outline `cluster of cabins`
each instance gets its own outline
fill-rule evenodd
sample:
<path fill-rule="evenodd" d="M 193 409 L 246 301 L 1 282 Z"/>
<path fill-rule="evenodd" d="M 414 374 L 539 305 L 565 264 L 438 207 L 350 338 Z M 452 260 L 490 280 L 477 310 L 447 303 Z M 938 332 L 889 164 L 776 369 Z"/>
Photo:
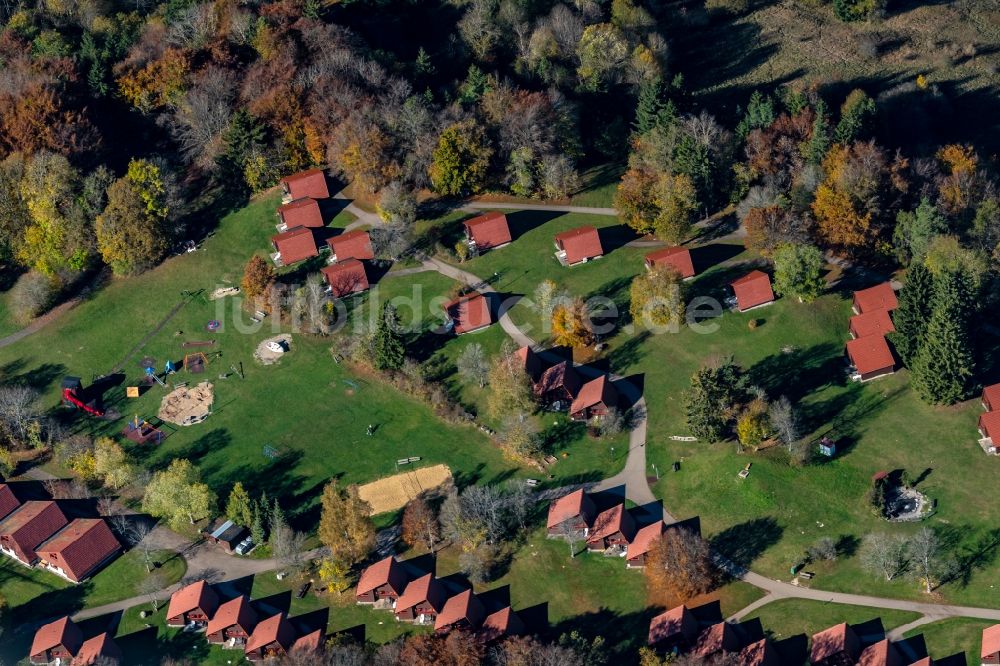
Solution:
<path fill-rule="evenodd" d="M 669 528 L 661 519 L 640 528 L 624 504 L 620 502 L 602 511 L 598 511 L 596 503 L 585 490 L 579 489 L 553 501 L 550 505 L 547 520 L 547 534 L 549 538 L 577 539 L 585 541 L 587 550 L 624 558 L 628 569 L 645 567 L 646 557 L 656 540 Z"/>
<path fill-rule="evenodd" d="M 109 632 L 103 632 L 85 640 L 79 627 L 68 617 L 64 617 L 44 625 L 37 630 L 33 639 L 29 654 L 30 664 L 42 665 L 55 664 L 61 666 L 90 666 L 98 662 L 118 661 L 122 660 L 122 653 Z"/>
<path fill-rule="evenodd" d="M 76 518 L 69 520 L 56 501 L 28 501 L 21 503 L 9 485 L 0 483 L 0 552 L 25 566 L 43 568 L 74 584 L 84 581 L 117 556 L 122 549 L 120 544 L 104 520 L 99 518 Z"/>
<path fill-rule="evenodd" d="M 854 293 L 853 304 L 854 315 L 850 318 L 849 330 L 851 339 L 845 347 L 852 378 L 857 381 L 866 381 L 894 373 L 896 366 L 896 361 L 885 335 L 895 331 L 890 313 L 898 307 L 898 301 L 891 283 L 885 282 Z"/>
<path fill-rule="evenodd" d="M 569 360 L 564 360 L 546 368 L 541 357 L 528 347 L 523 347 L 515 352 L 520 364 L 532 383 L 535 399 L 546 408 L 556 411 L 567 409 L 570 416 L 573 420 L 586 421 L 603 418 L 612 409 L 617 408 L 620 402 L 620 397 L 609 376 L 604 374 L 585 382 Z"/>
<path fill-rule="evenodd" d="M 295 619 L 280 611 L 264 617 L 248 596 L 242 595 L 224 601 L 206 581 L 202 580 L 186 586 L 173 593 L 168 604 L 166 624 L 170 627 L 191 627 L 204 632 L 207 642 L 228 649 L 242 650 L 246 659 L 252 662 L 284 657 L 299 651 L 308 652 L 322 649 L 325 634 L 324 629 L 306 629 L 296 626 Z"/>
<path fill-rule="evenodd" d="M 765 636 L 758 620 L 741 623 L 722 622 L 716 615 L 706 618 L 702 608 L 691 608 L 681 605 L 654 617 L 650 622 L 648 644 L 658 651 L 677 654 L 686 653 L 705 659 L 723 659 L 725 663 L 737 663 L 743 666 L 781 666 L 788 663 L 802 663 L 807 656 L 810 666 L 933 666 L 934 662 L 926 653 L 925 645 L 922 654 L 914 654 L 914 648 L 905 644 L 894 644 L 884 637 L 884 631 L 868 636 L 861 625 L 853 626 L 846 623 L 835 625 L 813 635 L 806 655 L 799 652 L 804 645 L 793 638 L 776 642 Z M 1000 665 L 1000 625 L 995 625 L 983 631 L 981 654 L 981 666 Z"/>
<path fill-rule="evenodd" d="M 525 624 L 509 604 L 493 609 L 490 602 L 470 589 L 453 590 L 449 583 L 437 578 L 431 573 L 424 573 L 411 569 L 407 563 L 397 561 L 392 555 L 371 565 L 362 572 L 356 591 L 357 604 L 370 604 L 379 609 L 391 611 L 397 621 L 434 625 L 435 632 L 446 633 L 454 629 L 473 631 L 486 641 L 525 633 Z"/>

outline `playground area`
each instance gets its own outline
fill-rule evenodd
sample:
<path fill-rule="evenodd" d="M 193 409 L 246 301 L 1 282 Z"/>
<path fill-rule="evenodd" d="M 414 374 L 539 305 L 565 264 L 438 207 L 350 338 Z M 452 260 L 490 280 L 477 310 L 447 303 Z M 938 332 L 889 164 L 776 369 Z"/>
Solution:
<path fill-rule="evenodd" d="M 374 515 L 399 509 L 422 492 L 439 487 L 451 481 L 452 477 L 449 466 L 438 464 L 401 473 L 359 486 L 358 491 L 359 497 L 370 504 Z"/>
<path fill-rule="evenodd" d="M 291 349 L 292 338 L 291 334 L 281 334 L 262 341 L 256 348 L 254 354 L 254 358 L 264 365 L 272 365 L 280 361 Z"/>
<path fill-rule="evenodd" d="M 178 388 L 165 396 L 161 402 L 158 417 L 163 421 L 182 426 L 190 426 L 204 421 L 210 414 L 214 396 L 213 385 L 207 382 L 203 382 L 192 388 L 184 386 Z"/>

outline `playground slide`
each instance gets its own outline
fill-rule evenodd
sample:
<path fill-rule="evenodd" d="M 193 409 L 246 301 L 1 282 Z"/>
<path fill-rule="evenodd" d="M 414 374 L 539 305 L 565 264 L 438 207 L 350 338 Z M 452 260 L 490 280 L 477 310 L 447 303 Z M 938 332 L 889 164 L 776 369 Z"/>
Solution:
<path fill-rule="evenodd" d="M 91 407 L 84 403 L 76 396 L 76 392 L 72 389 L 64 389 L 63 394 L 63 398 L 67 401 L 91 415 L 99 417 L 104 415 L 103 411 Z"/>

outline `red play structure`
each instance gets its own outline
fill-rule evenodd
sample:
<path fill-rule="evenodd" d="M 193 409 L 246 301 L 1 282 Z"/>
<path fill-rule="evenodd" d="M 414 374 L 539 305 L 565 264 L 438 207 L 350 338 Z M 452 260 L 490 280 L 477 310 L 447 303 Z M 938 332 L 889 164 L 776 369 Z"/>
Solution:
<path fill-rule="evenodd" d="M 63 402 L 68 406 L 73 406 L 84 411 L 90 415 L 100 417 L 105 413 L 92 404 L 85 403 L 80 397 L 82 390 L 82 383 L 79 377 L 65 377 L 62 384 L 63 390 Z"/>

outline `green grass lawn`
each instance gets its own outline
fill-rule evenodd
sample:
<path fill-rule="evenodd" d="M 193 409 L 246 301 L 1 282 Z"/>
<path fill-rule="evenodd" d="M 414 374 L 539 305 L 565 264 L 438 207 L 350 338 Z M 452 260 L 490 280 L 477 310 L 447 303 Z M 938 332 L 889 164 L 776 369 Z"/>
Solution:
<path fill-rule="evenodd" d="M 963 618 L 954 618 L 929 624 L 919 627 L 907 633 L 904 638 L 911 638 L 917 636 L 922 636 L 930 656 L 934 659 L 939 660 L 960 653 L 964 653 L 965 663 L 971 665 L 980 663 L 980 652 L 983 630 L 995 623 L 979 620 Z"/>
<path fill-rule="evenodd" d="M 619 181 L 624 170 L 624 166 L 615 164 L 603 164 L 585 170 L 581 175 L 581 189 L 571 197 L 571 204 L 579 206 L 602 207 L 614 207 L 614 197 Z"/>
<path fill-rule="evenodd" d="M 776 641 L 802 634 L 810 637 L 815 633 L 840 623 L 858 624 L 880 619 L 885 632 L 919 618 L 919 613 L 818 602 L 813 600 L 787 599 L 773 602 L 762 607 L 743 620 L 759 619 L 765 629 Z"/>
<path fill-rule="evenodd" d="M 0 292 L 0 338 L 15 332 L 22 327 L 14 320 L 9 305 L 10 291 L 5 292 Z"/>

